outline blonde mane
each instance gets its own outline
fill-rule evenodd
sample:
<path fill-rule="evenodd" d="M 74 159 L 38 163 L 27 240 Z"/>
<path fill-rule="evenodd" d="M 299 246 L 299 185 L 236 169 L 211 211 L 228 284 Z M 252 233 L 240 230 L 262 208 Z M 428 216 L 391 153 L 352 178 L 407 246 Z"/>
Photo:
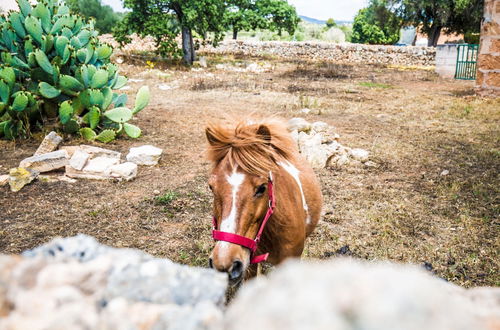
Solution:
<path fill-rule="evenodd" d="M 269 172 L 277 170 L 277 162 L 284 160 L 291 161 L 298 151 L 296 146 L 285 126 L 282 122 L 275 120 L 269 120 L 256 123 L 242 122 L 232 127 L 227 127 L 223 126 L 219 123 L 209 123 L 206 129 L 206 133 L 209 144 L 208 153 L 208 159 L 213 162 L 215 166 L 227 157 L 231 166 L 237 165 L 244 171 L 250 174 L 263 177 L 267 177 Z"/>

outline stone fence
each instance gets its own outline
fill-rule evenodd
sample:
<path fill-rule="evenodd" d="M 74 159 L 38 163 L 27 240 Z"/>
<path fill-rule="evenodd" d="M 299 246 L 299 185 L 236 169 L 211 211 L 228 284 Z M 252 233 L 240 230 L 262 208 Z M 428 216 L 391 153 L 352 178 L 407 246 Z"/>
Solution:
<path fill-rule="evenodd" d="M 436 51 L 433 47 L 403 46 L 368 45 L 344 43 L 340 44 L 323 42 L 291 42 L 273 41 L 269 42 L 251 41 L 238 41 L 228 40 L 220 43 L 218 47 L 206 46 L 201 48 L 197 53 L 203 55 L 218 55 L 271 56 L 288 59 L 309 59 L 356 63 L 385 64 L 412 66 L 435 66 Z M 132 34 L 132 42 L 116 52 L 127 54 L 139 52 L 151 52 L 155 50 L 155 44 L 152 38 L 141 38 Z M 100 39 L 118 48 L 118 44 L 111 35 L 101 35 Z"/>
<path fill-rule="evenodd" d="M 202 48 L 199 53 L 204 54 L 227 54 L 251 56 L 273 56 L 290 59 L 310 59 L 357 63 L 384 64 L 418 66 L 435 66 L 436 48 L 428 47 L 404 46 L 366 45 L 345 43 L 341 44 L 322 42 L 284 42 L 278 41 L 262 42 L 240 41 L 224 41 L 216 48 L 209 46 Z"/>

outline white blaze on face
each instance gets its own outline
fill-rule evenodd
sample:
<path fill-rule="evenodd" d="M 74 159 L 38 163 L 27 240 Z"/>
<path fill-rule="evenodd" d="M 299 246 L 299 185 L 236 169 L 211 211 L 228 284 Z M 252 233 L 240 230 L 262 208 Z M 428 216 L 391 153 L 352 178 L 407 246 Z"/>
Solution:
<path fill-rule="evenodd" d="M 282 167 L 293 177 L 297 184 L 299 188 L 301 194 L 303 206 L 304 210 L 306 214 L 306 218 L 305 220 L 308 225 L 311 221 L 308 210 L 308 206 L 306 202 L 305 197 L 302 186 L 299 174 L 300 174 L 300 172 L 294 165 L 287 161 L 288 162 L 279 162 L 278 164 Z"/>
<path fill-rule="evenodd" d="M 232 199 L 231 210 L 228 216 L 222 220 L 220 229 L 221 231 L 235 234 L 236 230 L 236 223 L 238 211 L 237 208 L 237 195 L 240 185 L 244 182 L 245 174 L 237 172 L 237 167 L 235 167 L 231 175 L 226 176 L 228 182 L 231 186 L 232 190 Z M 220 253 L 225 253 L 230 243 L 221 241 L 219 249 Z"/>

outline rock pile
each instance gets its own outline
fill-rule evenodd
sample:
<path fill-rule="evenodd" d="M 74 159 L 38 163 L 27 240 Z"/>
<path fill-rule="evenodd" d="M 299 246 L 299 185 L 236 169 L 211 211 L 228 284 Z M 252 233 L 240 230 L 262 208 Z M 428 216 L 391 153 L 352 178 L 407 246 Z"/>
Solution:
<path fill-rule="evenodd" d="M 27 184 L 38 178 L 48 182 L 57 181 L 69 181 L 73 179 L 122 180 L 131 180 L 137 176 L 138 165 L 157 165 L 163 151 L 153 146 L 147 145 L 130 149 L 126 162 L 121 162 L 121 153 L 103 148 L 88 145 L 72 146 L 64 146 L 56 150 L 63 139 L 54 132 L 50 132 L 44 139 L 34 155 L 21 161 L 18 168 L 11 169 L 8 176 L 0 176 L 0 186 L 9 182 L 12 191 L 18 191 Z M 56 172 L 62 169 L 66 170 L 63 175 Z M 41 176 L 41 172 L 50 174 Z"/>
<path fill-rule="evenodd" d="M 288 128 L 292 137 L 296 142 L 300 152 L 309 162 L 313 168 L 318 169 L 324 168 L 328 166 L 336 167 L 340 167 L 348 165 L 358 165 L 362 164 L 368 167 L 376 167 L 377 164 L 369 160 L 369 152 L 363 149 L 345 147 L 338 142 L 340 136 L 335 132 L 334 128 L 325 123 L 320 121 L 311 123 L 302 118 L 292 118 L 288 123 Z"/>
<path fill-rule="evenodd" d="M 222 308 L 224 304 L 227 281 L 227 275 L 212 270 L 178 265 L 167 259 L 157 259 L 138 250 L 128 249 L 116 249 L 99 244 L 91 237 L 81 235 L 74 237 L 54 240 L 46 245 L 24 253 L 22 257 L 16 256 L 0 255 L 0 329 L 211 329 L 221 329 L 223 318 Z"/>
<path fill-rule="evenodd" d="M 261 277 L 244 285 L 229 307 L 225 319 L 225 324 L 228 329 L 240 330 L 253 329 L 285 329 L 289 330 L 326 329 L 352 330 L 359 329 L 373 329 L 440 330 L 444 329 L 465 330 L 474 329 L 491 330 L 500 328 L 500 288 L 479 288 L 467 290 L 434 277 L 422 269 L 387 263 L 370 263 L 347 259 L 322 262 L 289 262 L 273 271 L 268 277 Z"/>

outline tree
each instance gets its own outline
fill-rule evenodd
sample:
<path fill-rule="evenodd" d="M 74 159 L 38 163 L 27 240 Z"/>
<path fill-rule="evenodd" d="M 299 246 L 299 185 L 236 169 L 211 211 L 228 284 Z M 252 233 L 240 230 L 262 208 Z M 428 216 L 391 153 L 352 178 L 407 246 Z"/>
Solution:
<path fill-rule="evenodd" d="M 428 46 L 436 46 L 440 35 L 444 29 L 447 33 L 456 33 L 479 32 L 480 28 L 480 23 L 482 16 L 483 5 L 483 0 L 393 0 L 392 3 L 396 13 L 402 18 L 405 23 L 410 24 L 418 28 L 428 36 Z"/>
<path fill-rule="evenodd" d="M 387 7 L 387 3 L 383 0 L 371 0 L 370 5 L 366 8 L 361 9 L 355 17 L 352 29 L 352 42 L 357 43 L 380 44 L 395 44 L 399 39 L 399 33 L 401 22 L 399 18 L 391 11 Z"/>
<path fill-rule="evenodd" d="M 66 4 L 72 12 L 79 13 L 87 19 L 93 17 L 96 21 L 96 29 L 103 33 L 110 33 L 113 27 L 117 24 L 120 19 L 120 15 L 114 12 L 112 8 L 106 5 L 102 5 L 101 0 L 66 0 Z"/>
<path fill-rule="evenodd" d="M 277 31 L 280 36 L 283 29 L 291 35 L 294 33 L 300 20 L 294 7 L 288 4 L 286 0 L 230 0 L 225 15 L 225 23 L 233 32 L 233 39 L 237 39 L 237 35 L 239 31 L 246 30 L 267 29 L 273 31 Z"/>
<path fill-rule="evenodd" d="M 232 29 L 233 35 L 233 39 L 237 40 L 238 32 L 241 31 L 245 31 L 254 30 L 258 28 L 265 28 L 266 24 L 266 20 L 263 16 L 259 14 L 255 1 L 251 0 L 231 0 L 229 4 L 224 16 L 224 23 L 228 28 Z"/>
<path fill-rule="evenodd" d="M 296 9 L 285 0 L 257 0 L 256 3 L 258 13 L 264 17 L 267 22 L 265 28 L 266 28 L 272 31 L 277 31 L 279 36 L 281 36 L 283 30 L 287 31 L 291 35 L 293 35 L 300 20 L 297 14 Z"/>
<path fill-rule="evenodd" d="M 326 27 L 329 29 L 333 27 L 336 27 L 337 25 L 333 18 L 329 18 L 326 22 Z"/>
<path fill-rule="evenodd" d="M 141 37 L 152 36 L 157 44 L 160 54 L 165 55 L 177 55 L 178 51 L 175 39 L 180 32 L 182 36 L 182 55 L 186 64 L 192 64 L 195 58 L 195 46 L 193 40 L 193 32 L 204 40 L 208 40 L 208 33 L 211 32 L 211 40 L 215 45 L 222 39 L 225 28 L 223 20 L 227 5 L 225 0 L 124 0 L 124 7 L 133 10 L 126 14 L 125 18 L 114 31 L 115 38 L 122 44 L 130 42 L 128 35 L 136 31 Z"/>

